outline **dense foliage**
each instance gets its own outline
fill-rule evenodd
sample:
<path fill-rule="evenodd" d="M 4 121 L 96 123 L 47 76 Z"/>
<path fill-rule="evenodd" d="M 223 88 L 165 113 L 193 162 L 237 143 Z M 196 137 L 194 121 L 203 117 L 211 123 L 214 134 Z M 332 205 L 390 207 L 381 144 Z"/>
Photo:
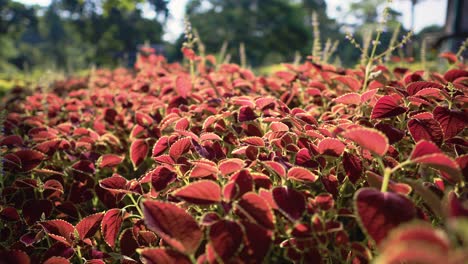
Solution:
<path fill-rule="evenodd" d="M 164 58 L 153 54 L 151 49 L 145 49 L 135 67 L 135 72 L 123 69 L 113 71 L 99 70 L 87 78 L 66 80 L 49 87 L 17 87 L 1 102 L 7 107 L 4 119 L 4 134 L 0 139 L 3 162 L 0 209 L 0 259 L 10 263 L 196 263 L 368 263 L 372 261 L 379 263 L 462 263 L 468 256 L 468 212 L 467 199 L 468 161 L 466 140 L 468 71 L 453 54 L 444 54 L 454 65 L 445 73 L 413 71 L 403 68 L 388 69 L 383 64 L 375 68 L 367 85 L 363 85 L 364 71 L 338 68 L 309 62 L 299 65 L 286 65 L 288 69 L 263 78 L 235 64 L 217 64 L 213 56 L 199 57 L 192 50 L 184 49 L 185 56 L 198 70 L 190 72 L 179 64 L 168 64 Z"/>

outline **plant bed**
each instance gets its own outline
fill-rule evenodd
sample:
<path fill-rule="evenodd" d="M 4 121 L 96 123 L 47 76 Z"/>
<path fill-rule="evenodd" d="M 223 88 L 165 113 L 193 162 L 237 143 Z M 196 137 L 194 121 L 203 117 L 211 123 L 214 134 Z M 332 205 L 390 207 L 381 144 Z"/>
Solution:
<path fill-rule="evenodd" d="M 178 64 L 168 64 L 163 57 L 147 52 L 140 57 L 134 70 L 99 70 L 87 78 L 73 79 L 33 90 L 16 88 L 5 97 L 4 134 L 0 140 L 3 167 L 1 180 L 0 229 L 0 260 L 9 263 L 388 263 L 463 263 L 468 257 L 468 204 L 467 107 L 468 72 L 465 65 L 455 62 L 450 70 L 444 73 L 413 71 L 403 68 L 389 69 L 382 65 L 375 67 L 376 74 L 367 76 L 364 69 L 341 69 L 330 65 L 308 62 L 298 65 L 285 64 L 286 69 L 267 76 L 255 76 L 251 71 L 234 64 L 217 65 L 213 56 L 198 57 L 185 49 L 185 54 L 192 64 L 191 72 Z"/>

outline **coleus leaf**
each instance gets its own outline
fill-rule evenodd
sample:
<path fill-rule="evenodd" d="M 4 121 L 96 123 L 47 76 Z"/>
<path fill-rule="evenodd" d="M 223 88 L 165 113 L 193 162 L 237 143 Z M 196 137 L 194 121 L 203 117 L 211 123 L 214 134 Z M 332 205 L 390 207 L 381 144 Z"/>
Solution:
<path fill-rule="evenodd" d="M 257 117 L 255 113 L 251 107 L 247 106 L 244 106 L 239 109 L 238 120 L 238 122 L 243 122 L 255 120 Z"/>
<path fill-rule="evenodd" d="M 191 93 L 192 89 L 192 83 L 191 79 L 189 75 L 179 75 L 178 77 L 177 75 L 175 87 L 178 94 L 184 98 L 188 98 L 186 97 Z"/>
<path fill-rule="evenodd" d="M 448 109 L 448 107 L 436 106 L 433 111 L 434 119 L 438 121 L 444 133 L 444 137 L 446 140 L 454 137 L 462 131 L 467 127 L 468 119 L 468 114 L 465 112 Z"/>
<path fill-rule="evenodd" d="M 105 242 L 112 248 L 114 248 L 116 239 L 117 238 L 124 219 L 123 220 L 124 212 L 120 209 L 115 208 L 109 210 L 105 213 L 101 222 L 101 233 L 103 237 Z"/>
<path fill-rule="evenodd" d="M 427 140 L 432 141 L 438 145 L 442 144 L 444 136 L 441 128 L 439 124 L 436 120 L 432 118 L 422 119 L 412 118 L 407 122 L 408 129 L 415 142 L 422 140 Z"/>
<path fill-rule="evenodd" d="M 46 221 L 38 223 L 43 227 L 43 228 L 46 233 L 52 238 L 56 240 L 69 246 L 71 246 L 73 239 L 73 235 L 75 234 L 75 230 L 74 226 L 66 221 L 62 220 L 49 220 L 51 221 Z"/>
<path fill-rule="evenodd" d="M 451 52 L 443 52 L 441 53 L 440 53 L 438 57 L 440 58 L 444 58 L 448 60 L 447 61 L 451 64 L 453 64 L 457 62 L 458 60 L 457 56 L 455 56 L 457 55 Z"/>
<path fill-rule="evenodd" d="M 244 166 L 244 161 L 240 159 L 236 158 L 228 158 L 230 159 L 221 160 L 218 164 L 218 168 L 220 172 L 223 176 L 226 176 L 234 172 L 241 170 Z"/>
<path fill-rule="evenodd" d="M 449 239 L 443 230 L 435 229 L 428 223 L 420 221 L 416 221 L 414 222 L 402 225 L 392 231 L 386 240 L 381 244 L 380 249 L 381 255 L 376 259 L 376 263 L 382 264 L 386 263 L 458 263 L 450 261 L 451 256 L 450 252 L 451 244 Z"/>
<path fill-rule="evenodd" d="M 181 254 L 174 250 L 165 248 L 145 248 L 137 250 L 141 257 L 143 263 L 148 264 L 170 264 L 175 263 L 186 264 L 190 264 L 191 262 L 189 258 L 182 254 Z"/>
<path fill-rule="evenodd" d="M 190 203 L 201 205 L 207 205 L 216 203 L 221 202 L 221 189 L 219 185 L 213 181 L 207 180 L 201 180 L 192 183 L 181 188 L 177 190 L 173 193 L 173 196 L 177 197 L 186 201 Z"/>
<path fill-rule="evenodd" d="M 14 155 L 20 159 L 21 163 L 20 163 L 22 172 L 27 172 L 32 170 L 38 166 L 45 158 L 46 156 L 42 153 L 38 151 L 24 149 L 26 150 L 21 150 L 14 152 Z"/>
<path fill-rule="evenodd" d="M 457 181 L 461 180 L 461 170 L 458 164 L 452 159 L 443 153 L 435 144 L 425 140 L 420 140 L 415 146 L 410 156 L 410 160 L 415 163 L 425 165 L 445 172 L 451 177 L 447 180 L 453 181 Z"/>
<path fill-rule="evenodd" d="M 314 173 L 307 169 L 302 167 L 293 167 L 288 170 L 287 177 L 289 179 L 306 182 L 314 182 L 319 178 Z"/>
<path fill-rule="evenodd" d="M 169 155 L 175 160 L 177 160 L 180 156 L 184 154 L 190 149 L 191 145 L 191 138 L 189 137 L 185 137 L 178 140 L 171 145 L 169 151 Z"/>
<path fill-rule="evenodd" d="M 344 151 L 345 147 L 345 146 L 340 140 L 333 138 L 325 138 L 319 142 L 317 146 L 318 148 L 319 153 L 323 155 L 328 155 L 332 156 L 337 157 L 341 156 Z"/>
<path fill-rule="evenodd" d="M 299 192 L 291 188 L 287 187 L 275 187 L 272 192 L 272 196 L 275 203 L 280 211 L 288 218 L 292 221 L 296 221 L 296 220 L 300 219 L 305 211 L 306 207 L 304 196 Z"/>
<path fill-rule="evenodd" d="M 100 168 L 112 168 L 117 166 L 125 159 L 122 156 L 114 154 L 105 154 L 101 156 L 97 162 L 97 166 Z"/>
<path fill-rule="evenodd" d="M 156 142 L 152 150 L 152 156 L 153 158 L 158 156 L 161 154 L 168 148 L 169 144 L 169 137 L 167 136 L 161 136 Z"/>
<path fill-rule="evenodd" d="M 425 88 L 432 88 L 443 89 L 443 85 L 439 83 L 426 81 L 419 81 L 417 82 L 413 82 L 408 85 L 406 89 L 407 89 L 408 94 L 411 96 L 415 95 L 416 93 Z"/>
<path fill-rule="evenodd" d="M 53 256 L 53 257 L 47 259 L 43 264 L 70 264 L 70 261 L 66 258 L 57 256 Z M 86 262 L 89 263 L 89 261 Z"/>
<path fill-rule="evenodd" d="M 241 223 L 244 229 L 246 239 L 243 250 L 242 259 L 251 259 L 255 263 L 263 263 L 271 247 L 273 238 L 273 231 L 265 228 L 260 225 L 251 222 L 243 221 Z"/>
<path fill-rule="evenodd" d="M 214 224 L 209 227 L 209 232 L 208 234 L 209 242 L 217 256 L 224 262 L 229 262 L 230 259 L 238 253 L 242 244 L 243 238 L 243 232 L 241 226 L 237 222 L 226 220 L 220 220 Z"/>
<path fill-rule="evenodd" d="M 149 147 L 147 141 L 143 139 L 135 139 L 137 140 L 133 141 L 130 147 L 130 158 L 134 168 L 135 169 L 143 162 L 148 154 L 149 150 Z"/>
<path fill-rule="evenodd" d="M 379 245 L 387 236 L 390 231 L 399 225 L 415 218 L 417 214 L 416 209 L 412 201 L 408 198 L 400 194 L 388 192 L 381 192 L 378 190 L 371 188 L 361 188 L 355 193 L 354 202 L 355 211 L 361 226 L 374 241 Z"/>
<path fill-rule="evenodd" d="M 273 161 L 266 161 L 262 163 L 268 168 L 272 170 L 281 177 L 286 177 L 286 171 L 285 167 L 281 164 L 277 162 Z"/>
<path fill-rule="evenodd" d="M 84 240 L 84 239 L 92 237 L 99 229 L 102 220 L 104 216 L 104 213 L 97 213 L 88 216 L 82 219 L 75 227 L 79 235 L 79 239 Z"/>
<path fill-rule="evenodd" d="M 444 79 L 449 82 L 453 82 L 457 79 L 463 77 L 467 77 L 468 75 L 468 71 L 459 69 L 449 69 L 444 75 Z"/>
<path fill-rule="evenodd" d="M 347 76 L 337 76 L 332 79 L 342 83 L 348 87 L 353 91 L 355 91 L 355 92 L 360 90 L 362 85 L 361 86 L 361 82 L 355 78 L 351 76 L 345 75 Z"/>
<path fill-rule="evenodd" d="M 0 258 L 2 262 L 6 264 L 9 263 L 27 264 L 31 264 L 31 260 L 29 256 L 24 251 L 20 250 L 0 250 Z"/>
<path fill-rule="evenodd" d="M 213 175 L 216 177 L 218 172 L 217 168 L 216 163 L 213 162 L 208 160 L 203 159 L 191 163 L 195 164 L 190 173 L 190 177 L 193 178 L 201 178 Z"/>
<path fill-rule="evenodd" d="M 341 135 L 346 138 L 354 142 L 359 145 L 363 148 L 368 150 L 379 156 L 384 156 L 387 151 L 389 147 L 388 138 L 381 132 L 375 129 L 362 127 L 360 128 L 353 128 L 342 133 Z"/>
<path fill-rule="evenodd" d="M 236 208 L 251 221 L 260 225 L 268 229 L 274 229 L 275 225 L 272 209 L 269 205 L 264 198 L 257 194 L 252 192 L 248 192 L 250 193 L 245 193 L 237 203 Z"/>
<path fill-rule="evenodd" d="M 402 107 L 398 101 L 394 96 L 387 95 L 382 97 L 376 102 L 376 103 L 372 111 L 371 118 L 372 119 L 376 119 L 393 117 L 404 113 L 407 111 L 407 107 Z"/>
<path fill-rule="evenodd" d="M 197 250 L 200 243 L 203 238 L 203 234 L 197 223 L 190 214 L 189 214 L 183 209 L 171 203 L 165 202 L 147 200 L 142 203 L 145 224 L 167 243 L 169 245 L 180 252 L 186 254 L 192 254 Z"/>
<path fill-rule="evenodd" d="M 26 201 L 22 208 L 22 213 L 26 223 L 30 225 L 34 224 L 36 221 L 40 220 L 42 215 L 44 215 L 47 219 L 51 214 L 53 209 L 53 205 L 51 201 L 47 200 L 29 200 L 27 201 Z"/>
<path fill-rule="evenodd" d="M 334 102 L 343 104 L 348 105 L 359 105 L 361 102 L 361 96 L 357 93 L 347 93 L 345 94 L 333 99 Z"/>
<path fill-rule="evenodd" d="M 343 167 L 349 180 L 354 184 L 359 180 L 362 174 L 363 168 L 361 159 L 356 155 L 345 152 L 343 156 Z"/>

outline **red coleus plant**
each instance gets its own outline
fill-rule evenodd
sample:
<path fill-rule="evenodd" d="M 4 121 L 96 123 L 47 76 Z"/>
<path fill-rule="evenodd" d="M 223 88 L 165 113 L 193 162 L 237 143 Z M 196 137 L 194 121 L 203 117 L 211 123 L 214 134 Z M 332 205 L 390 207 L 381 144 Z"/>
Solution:
<path fill-rule="evenodd" d="M 200 73 L 191 72 L 177 64 L 170 64 L 150 49 L 144 49 L 133 72 L 125 69 L 99 70 L 89 79 L 71 79 L 56 83 L 49 92 L 43 93 L 21 89 L 3 99 L 7 103 L 0 144 L 3 163 L 0 210 L 0 261 L 11 263 L 367 263 L 427 263 L 443 261 L 462 263 L 467 258 L 468 180 L 467 104 L 468 72 L 465 65 L 455 64 L 445 73 L 426 73 L 399 68 L 392 71 L 380 64 L 380 77 L 364 85 L 364 72 L 308 62 L 298 66 L 286 65 L 287 70 L 261 77 L 234 64 L 206 66 L 205 60 L 214 61 L 211 57 L 201 58 L 191 49 L 183 52 Z M 457 59 L 449 54 L 440 55 L 455 63 Z"/>

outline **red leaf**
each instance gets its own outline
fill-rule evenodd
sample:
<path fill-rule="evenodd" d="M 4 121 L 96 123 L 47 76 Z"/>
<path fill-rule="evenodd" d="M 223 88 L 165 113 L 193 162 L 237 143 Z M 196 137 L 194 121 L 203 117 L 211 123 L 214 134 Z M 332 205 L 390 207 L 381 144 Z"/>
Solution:
<path fill-rule="evenodd" d="M 287 174 L 287 178 L 300 181 L 309 182 L 314 182 L 319 178 L 314 173 L 309 170 L 305 168 L 299 167 L 294 167 L 290 168 Z"/>
<path fill-rule="evenodd" d="M 248 192 L 250 193 L 245 193 L 237 203 L 236 208 L 244 215 L 246 215 L 249 220 L 262 226 L 268 229 L 274 229 L 275 225 L 274 224 L 274 216 L 271 208 L 264 198 L 257 194 L 252 192 Z"/>
<path fill-rule="evenodd" d="M 119 240 L 120 249 L 122 254 L 128 256 L 132 256 L 136 251 L 136 250 L 139 246 L 138 242 L 137 242 L 133 233 L 133 228 L 129 227 L 131 228 L 127 228 L 123 231 L 121 233 L 118 240 Z"/>
<path fill-rule="evenodd" d="M 28 255 L 24 252 L 20 250 L 0 250 L 0 260 L 5 264 L 13 263 L 24 264 L 30 264 L 31 260 Z"/>
<path fill-rule="evenodd" d="M 177 75 L 175 87 L 178 94 L 184 98 L 188 98 L 186 97 L 191 94 L 192 88 L 192 82 L 190 76 L 186 75 L 179 75 L 178 77 Z"/>
<path fill-rule="evenodd" d="M 361 97 L 359 94 L 355 93 L 347 93 L 345 94 L 333 99 L 334 102 L 343 104 L 348 105 L 359 105 L 361 102 Z"/>
<path fill-rule="evenodd" d="M 234 172 L 241 170 L 244 166 L 244 161 L 240 159 L 236 158 L 229 158 L 231 159 L 226 159 L 219 162 L 218 166 L 220 173 L 224 176 L 226 176 Z"/>
<path fill-rule="evenodd" d="M 152 117 L 149 115 L 140 111 L 137 111 L 135 114 L 136 123 L 141 126 L 144 127 L 148 127 L 152 125 L 154 121 Z"/>
<path fill-rule="evenodd" d="M 143 263 L 150 264 L 171 264 L 175 263 L 179 264 L 189 264 L 191 263 L 190 259 L 174 250 L 161 248 L 145 248 L 137 250 L 141 256 Z"/>
<path fill-rule="evenodd" d="M 304 196 L 299 192 L 291 188 L 285 187 L 275 187 L 272 192 L 273 199 L 276 204 L 281 212 L 292 221 L 296 221 L 296 220 L 300 219 L 305 211 L 306 207 Z"/>
<path fill-rule="evenodd" d="M 40 152 L 32 150 L 20 150 L 13 153 L 13 154 L 21 160 L 21 171 L 23 172 L 27 172 L 32 170 L 38 166 L 45 158 L 46 156 Z"/>
<path fill-rule="evenodd" d="M 241 141 L 247 144 L 258 147 L 264 147 L 265 145 L 265 143 L 263 139 L 259 137 L 251 136 L 253 137 L 247 137 L 242 139 Z"/>
<path fill-rule="evenodd" d="M 255 120 L 257 117 L 254 112 L 253 109 L 248 106 L 244 106 L 239 109 L 238 122 L 243 122 Z"/>
<path fill-rule="evenodd" d="M 177 176 L 177 174 L 171 170 L 163 166 L 159 166 L 145 175 L 144 178 L 149 178 L 154 189 L 154 190 L 158 192 L 164 190 L 168 185 L 176 180 Z"/>
<path fill-rule="evenodd" d="M 393 117 L 404 113 L 407 111 L 407 108 L 401 106 L 396 98 L 392 96 L 387 95 L 382 97 L 381 97 L 376 103 L 372 111 L 371 118 L 372 119 L 376 119 Z"/>
<path fill-rule="evenodd" d="M 450 177 L 448 180 L 455 182 L 462 180 L 461 176 L 461 170 L 457 163 L 452 159 L 442 153 L 436 153 L 434 154 L 430 154 L 422 156 L 412 159 L 413 163 L 423 164 L 430 167 L 437 169 L 447 173 L 446 177 Z"/>
<path fill-rule="evenodd" d="M 158 139 L 158 140 L 155 144 L 152 151 L 152 157 L 155 157 L 161 154 L 168 148 L 169 142 L 169 137 L 167 136 L 162 136 L 162 137 Z"/>
<path fill-rule="evenodd" d="M 92 237 L 99 229 L 102 220 L 104 216 L 104 213 L 97 213 L 88 216 L 84 218 L 77 224 L 76 225 L 76 229 L 79 235 L 81 240 Z"/>
<path fill-rule="evenodd" d="M 173 194 L 174 196 L 182 199 L 190 203 L 201 205 L 207 205 L 217 203 L 221 201 L 221 189 L 219 185 L 213 181 L 207 180 L 202 180 L 190 184 L 183 187 L 177 190 Z"/>
<path fill-rule="evenodd" d="M 211 161 L 202 159 L 202 160 L 197 161 L 191 163 L 195 164 L 190 173 L 190 177 L 193 178 L 200 178 L 207 177 L 213 175 L 216 177 L 218 172 L 217 168 L 215 163 Z"/>
<path fill-rule="evenodd" d="M 228 263 L 231 258 L 236 255 L 239 249 L 242 244 L 243 236 L 243 232 L 241 226 L 237 223 L 232 221 L 226 220 L 221 220 L 210 226 L 208 235 L 210 244 L 218 257 L 224 262 Z"/>
<path fill-rule="evenodd" d="M 13 207 L 4 207 L 1 212 L 0 215 L 0 219 L 4 220 L 5 221 L 16 221 L 20 220 L 20 216 L 16 209 Z"/>
<path fill-rule="evenodd" d="M 187 254 L 192 254 L 197 250 L 200 243 L 203 238 L 203 234 L 197 223 L 190 214 L 189 214 L 183 209 L 171 203 L 147 200 L 142 203 L 145 224 L 159 236 L 168 244 L 180 252 Z"/>
<path fill-rule="evenodd" d="M 343 167 L 349 180 L 354 184 L 359 180 L 362 174 L 362 170 L 363 168 L 361 159 L 356 155 L 345 152 L 343 156 Z"/>
<path fill-rule="evenodd" d="M 416 93 L 425 88 L 433 88 L 442 89 L 444 88 L 442 84 L 433 82 L 423 81 L 419 81 L 417 82 L 413 82 L 408 85 L 406 89 L 407 89 L 408 94 L 411 96 L 415 95 Z"/>
<path fill-rule="evenodd" d="M 328 155 L 332 156 L 337 157 L 341 156 L 344 151 L 345 147 L 345 146 L 340 140 L 333 138 L 326 138 L 322 140 L 321 140 L 317 146 L 318 148 L 319 153 L 323 155 Z"/>
<path fill-rule="evenodd" d="M 107 211 L 104 216 L 101 223 L 101 233 L 104 238 L 104 241 L 112 248 L 114 248 L 116 239 L 118 237 L 121 226 L 123 222 L 123 211 L 120 209 L 115 208 Z"/>
<path fill-rule="evenodd" d="M 246 256 L 242 259 L 248 259 L 252 260 L 252 263 L 263 263 L 266 256 L 270 249 L 272 242 L 273 231 L 266 229 L 259 225 L 250 222 L 242 221 L 241 223 L 244 227 L 246 238 L 246 243 L 243 252 Z"/>
<path fill-rule="evenodd" d="M 444 79 L 449 82 L 453 82 L 457 79 L 463 77 L 467 77 L 468 75 L 468 71 L 464 70 L 456 69 L 450 69 L 452 70 L 448 70 L 444 75 Z"/>
<path fill-rule="evenodd" d="M 438 145 L 442 144 L 443 140 L 443 133 L 441 128 L 439 124 L 436 120 L 431 118 L 427 119 L 419 119 L 413 118 L 408 121 L 407 125 L 409 131 L 415 142 L 419 142 L 421 140 L 426 140 L 434 142 Z"/>
<path fill-rule="evenodd" d="M 283 178 L 286 177 L 286 170 L 284 166 L 277 162 L 273 161 L 266 161 L 262 163 L 266 165 L 265 166 L 272 170 L 276 173 L 281 177 Z"/>
<path fill-rule="evenodd" d="M 361 88 L 361 82 L 359 81 L 355 78 L 351 76 L 339 76 L 332 78 L 344 84 L 348 87 L 353 91 L 359 91 Z"/>
<path fill-rule="evenodd" d="M 130 158 L 134 168 L 135 169 L 143 162 L 148 154 L 149 148 L 148 143 L 143 139 L 137 139 L 131 144 L 130 149 Z"/>
<path fill-rule="evenodd" d="M 180 156 L 184 154 L 190 149 L 191 145 L 191 141 L 190 137 L 185 137 L 178 140 L 173 144 L 170 147 L 169 151 L 169 155 L 175 160 L 177 160 Z"/>
<path fill-rule="evenodd" d="M 393 144 L 401 140 L 405 136 L 405 132 L 392 126 L 392 125 L 380 122 L 374 126 L 377 129 L 386 135 L 389 140 L 389 144 Z"/>
<path fill-rule="evenodd" d="M 354 128 L 346 131 L 342 133 L 342 136 L 346 138 L 351 140 L 363 148 L 368 150 L 379 156 L 384 156 L 388 149 L 389 145 L 387 137 L 379 131 L 374 129 L 361 127 L 363 128 Z"/>
<path fill-rule="evenodd" d="M 378 190 L 370 188 L 361 188 L 356 193 L 354 197 L 355 209 L 360 224 L 370 237 L 379 245 L 387 236 L 390 231 L 397 226 L 405 222 L 408 222 L 416 217 L 416 209 L 411 200 L 404 196 L 399 194 L 387 192 L 381 192 Z"/>
<path fill-rule="evenodd" d="M 41 222 L 39 223 L 43 228 L 46 233 L 52 238 L 67 245 L 71 246 L 73 238 L 75 231 L 75 229 L 73 225 L 63 220 L 51 220 L 49 221 Z"/>
<path fill-rule="evenodd" d="M 445 139 L 449 139 L 454 137 L 462 131 L 467 127 L 468 120 L 468 116 L 467 112 L 458 111 L 449 109 L 441 106 L 436 106 L 433 111 L 434 119 L 438 121 L 443 130 Z"/>
<path fill-rule="evenodd" d="M 67 259 L 63 257 L 54 256 L 54 257 L 49 258 L 42 264 L 70 264 L 70 261 Z M 89 261 L 86 262 L 89 263 Z"/>
<path fill-rule="evenodd" d="M 443 52 L 439 54 L 440 59 L 441 58 L 443 58 L 447 59 L 447 61 L 451 64 L 457 63 L 458 59 L 454 53 L 450 52 Z"/>
<path fill-rule="evenodd" d="M 289 131 L 289 127 L 285 124 L 281 122 L 272 122 L 270 126 L 271 131 L 276 132 L 285 132 Z"/>
<path fill-rule="evenodd" d="M 36 221 L 40 220 L 43 213 L 46 218 L 50 216 L 52 212 L 53 208 L 51 201 L 47 200 L 29 200 L 27 201 L 26 201 L 22 208 L 22 213 L 26 223 L 29 225 L 33 225 Z"/>
<path fill-rule="evenodd" d="M 450 254 L 450 241 L 444 232 L 433 228 L 429 223 L 420 221 L 402 225 L 391 232 L 387 239 L 382 243 L 379 251 L 380 253 L 377 259 L 376 263 L 461 263 L 463 262 L 451 261 L 452 256 L 454 260 L 457 254 Z"/>
<path fill-rule="evenodd" d="M 413 160 L 424 156 L 438 153 L 442 153 L 442 151 L 433 143 L 429 141 L 424 140 L 420 140 L 415 146 L 410 156 L 410 159 Z"/>
<path fill-rule="evenodd" d="M 97 162 L 99 168 L 112 168 L 119 165 L 124 159 L 124 157 L 114 154 L 104 154 L 106 155 L 102 155 Z"/>
<path fill-rule="evenodd" d="M 114 194 L 123 193 L 127 192 L 126 188 L 128 181 L 123 177 L 117 174 L 115 174 L 112 176 L 104 179 L 100 181 L 99 182 L 100 187 L 104 189 L 108 190 Z"/>

